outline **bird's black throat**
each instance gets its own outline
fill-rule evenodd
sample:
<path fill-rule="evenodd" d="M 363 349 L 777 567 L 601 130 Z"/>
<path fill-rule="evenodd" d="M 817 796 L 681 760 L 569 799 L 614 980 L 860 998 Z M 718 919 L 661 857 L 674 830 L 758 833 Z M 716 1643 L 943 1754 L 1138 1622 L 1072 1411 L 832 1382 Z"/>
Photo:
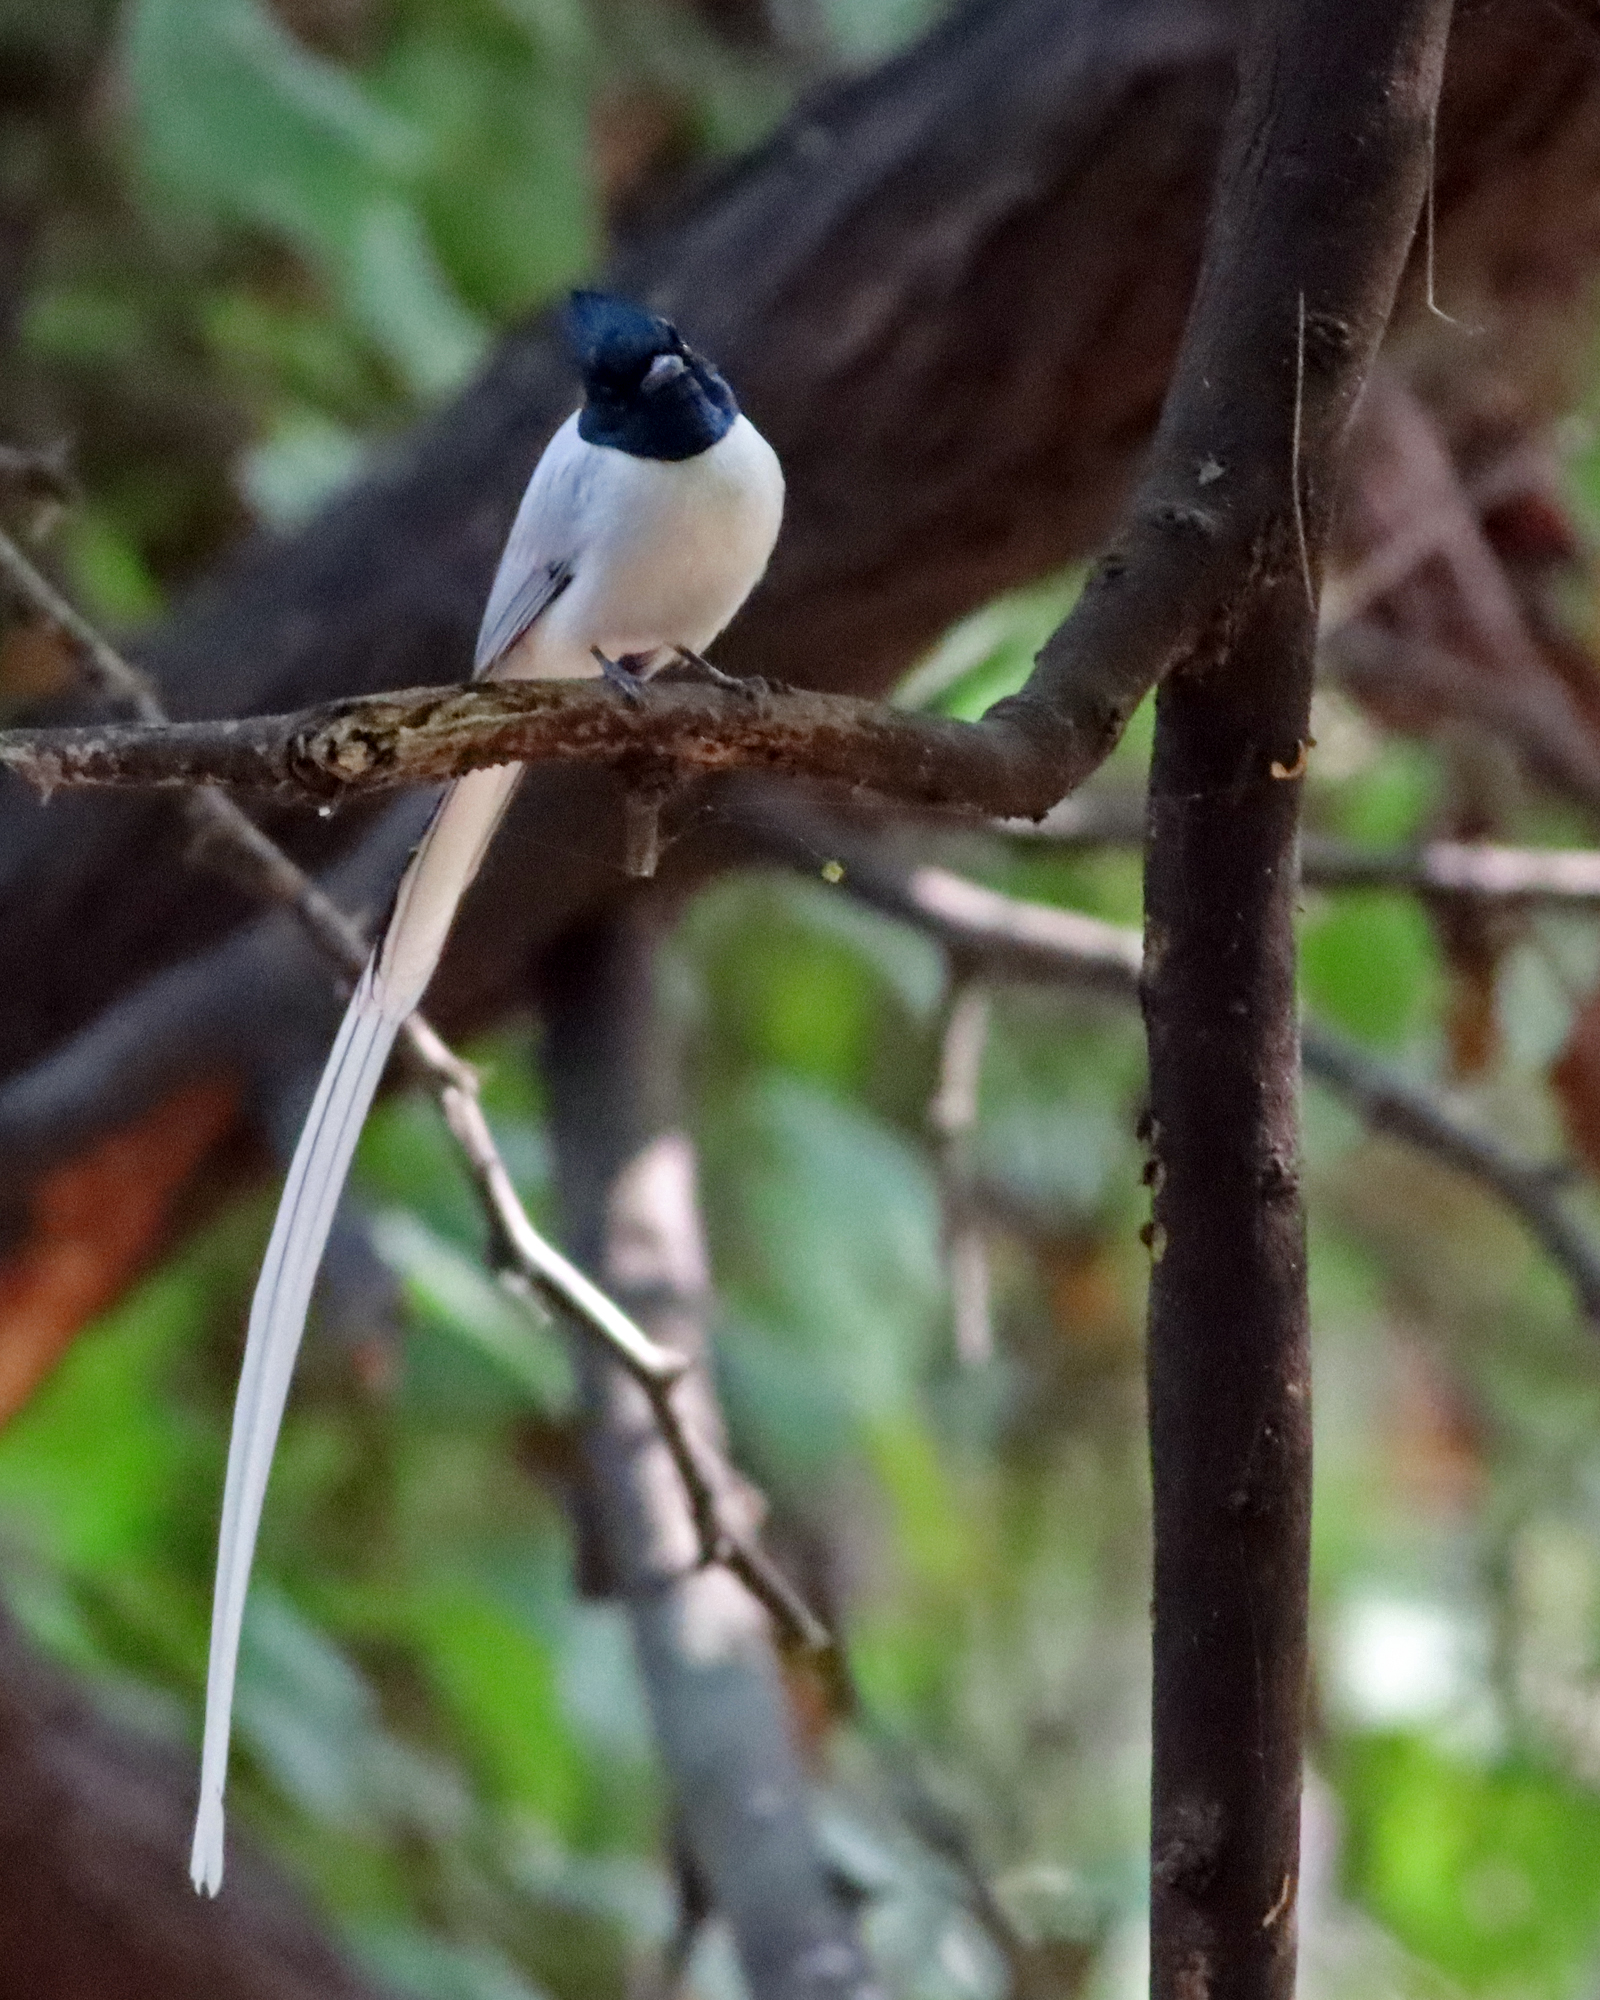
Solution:
<path fill-rule="evenodd" d="M 621 397 L 589 391 L 578 425 L 580 436 L 588 443 L 615 448 L 634 456 L 665 461 L 681 461 L 698 455 L 722 439 L 740 414 L 734 396 L 715 369 L 698 357 L 691 357 L 684 374 L 658 388 Z"/>
<path fill-rule="evenodd" d="M 574 292 L 567 310 L 567 330 L 587 395 L 577 428 L 585 442 L 620 450 L 634 456 L 670 462 L 698 456 L 725 435 L 740 415 L 732 391 L 711 363 L 688 347 L 672 323 L 627 301 L 596 292 Z"/>

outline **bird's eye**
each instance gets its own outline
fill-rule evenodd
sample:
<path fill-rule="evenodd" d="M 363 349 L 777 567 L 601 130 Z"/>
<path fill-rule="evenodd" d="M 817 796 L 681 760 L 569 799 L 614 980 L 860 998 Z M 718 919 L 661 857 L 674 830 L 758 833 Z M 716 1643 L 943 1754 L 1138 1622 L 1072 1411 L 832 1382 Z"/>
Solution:
<path fill-rule="evenodd" d="M 648 393 L 675 379 L 686 371 L 687 364 L 681 356 L 674 354 L 662 354 L 654 359 L 644 377 L 641 386 L 643 392 Z"/>

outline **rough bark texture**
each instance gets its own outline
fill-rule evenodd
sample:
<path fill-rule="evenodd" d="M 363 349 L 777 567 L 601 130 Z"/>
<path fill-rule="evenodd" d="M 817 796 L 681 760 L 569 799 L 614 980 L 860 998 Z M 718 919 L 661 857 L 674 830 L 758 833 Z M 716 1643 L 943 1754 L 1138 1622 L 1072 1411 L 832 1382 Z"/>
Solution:
<path fill-rule="evenodd" d="M 846 1900 L 823 1869 L 766 1616 L 726 1568 L 698 1565 L 699 1539 L 678 1478 L 642 1391 L 613 1361 L 577 1335 L 604 1570 L 628 1609 L 683 1844 L 696 1878 L 729 1926 L 754 2000 L 861 2000 L 875 1989 Z M 723 1457 L 723 1430 L 709 1371 L 705 1324 L 711 1292 L 696 1202 L 693 1148 L 674 1118 L 670 1041 L 654 1005 L 650 925 L 635 904 L 561 942 L 546 968 L 544 1057 L 559 1188 L 572 1252 L 656 1337 L 696 1363 L 676 1393 L 685 1426 Z M 750 1510 L 750 1495 L 729 1492 L 723 1507 Z"/>
<path fill-rule="evenodd" d="M 1310 1392 L 1304 1230 L 1298 1183 L 1298 1046 L 1293 919 L 1298 886 L 1295 848 L 1312 684 L 1319 574 L 1349 414 L 1386 323 L 1423 197 L 1449 0 L 1262 0 L 1250 46 L 1198 298 L 1155 451 L 1173 467 L 1220 464 L 1249 487 L 1254 552 L 1215 647 L 1178 668 L 1160 690 L 1149 802 L 1144 999 L 1150 1058 L 1151 1287 L 1148 1356 L 1155 1541 L 1152 1845 L 1152 1992 L 1162 2000 L 1290 2000 L 1294 1986 L 1310 1514 Z"/>
<path fill-rule="evenodd" d="M 288 716 L 160 726 L 115 723 L 0 733 L 0 764 L 20 771 L 44 793 L 77 787 L 182 788 L 218 783 L 252 791 L 330 798 L 441 780 L 509 761 L 576 762 L 611 769 L 639 794 L 660 796 L 696 771 L 747 768 L 821 779 L 913 806 L 944 806 L 995 817 L 1039 817 L 1062 795 L 1061 761 L 1050 744 L 1031 744 L 1006 731 L 839 696 L 747 685 L 746 691 L 653 684 L 631 702 L 600 683 L 507 681 L 452 689 L 421 689 L 353 699 Z"/>

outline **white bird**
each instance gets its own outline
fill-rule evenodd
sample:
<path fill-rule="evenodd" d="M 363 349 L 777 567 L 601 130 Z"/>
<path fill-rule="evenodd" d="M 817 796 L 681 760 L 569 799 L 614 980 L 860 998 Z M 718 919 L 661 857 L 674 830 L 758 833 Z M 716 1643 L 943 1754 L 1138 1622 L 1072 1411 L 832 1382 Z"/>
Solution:
<path fill-rule="evenodd" d="M 619 299 L 579 291 L 568 306 L 568 328 L 587 400 L 554 435 L 530 478 L 491 590 L 476 647 L 475 674 L 495 678 L 581 678 L 603 673 L 636 699 L 636 682 L 677 656 L 694 662 L 732 618 L 765 570 L 780 525 L 785 484 L 776 454 L 739 409 L 725 381 L 667 322 Z M 234 1416 L 221 1522 L 207 1685 L 200 1796 L 191 1860 L 195 1888 L 215 1895 L 223 1874 L 223 1797 L 242 1616 L 265 1490 L 314 1281 L 356 1143 L 397 1033 L 430 982 L 453 919 L 522 772 L 514 765 L 474 772 L 449 787 L 401 879 L 385 932 L 354 992 L 296 1147 L 255 1292 Z"/>

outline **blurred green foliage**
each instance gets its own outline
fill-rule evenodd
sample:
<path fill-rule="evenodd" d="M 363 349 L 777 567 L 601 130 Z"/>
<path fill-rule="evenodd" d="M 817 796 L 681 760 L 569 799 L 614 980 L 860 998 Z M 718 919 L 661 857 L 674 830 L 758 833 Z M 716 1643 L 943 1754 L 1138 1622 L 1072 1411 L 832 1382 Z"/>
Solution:
<path fill-rule="evenodd" d="M 966 1365 L 953 1354 L 937 1159 L 926 1128 L 945 971 L 932 947 L 852 903 L 819 877 L 727 881 L 688 912 L 663 982 L 686 1062 L 720 1302 L 719 1371 L 740 1460 L 772 1494 L 777 1542 L 826 1592 L 847 1636 L 865 1707 L 819 1764 L 819 1810 L 892 1992 L 935 2000 L 991 2000 L 1005 1980 L 956 1869 L 921 1836 L 917 1797 L 956 1817 L 1014 1927 L 1069 1992 L 1130 1996 L 1141 1988 L 1147 1574 L 1141 1356 L 1140 1041 L 1133 1018 L 1068 995 L 998 994 L 970 1160 L 988 1215 L 995 1353 Z M 917 26 L 923 0 L 827 0 L 794 45 L 756 47 L 663 0 L 86 0 L 45 10 L 0 6 L 0 51 L 37 89 L 0 136 L 0 184 L 39 217 L 34 269 L 0 403 L 10 433 L 73 438 L 86 496 L 62 532 L 77 589 L 107 619 L 144 617 L 251 522 L 301 521 L 400 426 L 466 378 L 499 328 L 592 266 L 607 225 L 661 166 L 754 138 L 819 60 L 865 61 Z M 404 1335 L 309 1342 L 270 1497 L 241 1670 L 235 1772 L 239 1820 L 276 1851 L 394 1989 L 436 2000 L 613 1994 L 645 1970 L 674 1921 L 649 1727 L 619 1614 L 576 1595 L 560 1477 L 573 1393 L 561 1340 L 485 1275 L 476 1210 L 430 1106 L 396 1100 L 364 1138 L 357 1182 L 406 1302 Z M 1317 1740 L 1303 1917 L 1306 1994 L 1581 1999 L 1600 1978 L 1600 1381 L 1561 1284 L 1479 1192 L 1363 1132 L 1316 1094 L 1307 1105 L 1318 1367 Z M 223 1219 L 82 1340 L 0 1442 L 0 1562 L 18 1615 L 131 1725 L 189 1744 L 198 1730 L 217 1501 L 245 1303 L 269 1212 L 260 1200 Z M 1376 893 L 1305 900 L 1307 1002 L 1413 1074 L 1440 1080 L 1451 969 L 1426 912 Z M 1543 1072 L 1600 957 L 1589 926 L 1544 917 L 1523 927 L 1500 970 L 1505 1049 L 1488 1076 L 1456 1086 L 1461 1105 L 1535 1151 L 1556 1145 Z M 1318 831 L 1401 844 L 1442 823 L 1450 752 L 1391 741 L 1333 697 L 1321 701 L 1307 807 Z M 1077 587 L 1067 575 L 989 607 L 948 635 L 901 697 L 972 715 L 1017 681 Z M 1138 857 L 960 841 L 950 859 L 1013 892 L 1137 923 Z M 514 1032 L 481 1050 L 495 1127 L 531 1206 L 549 1221 L 548 1161 L 532 1051 Z M 1148 707 L 1096 784 L 1135 793 L 1151 737 Z M 695 1960 L 697 1992 L 730 1994 L 735 1977 L 714 1936 Z M 1507 834 L 1562 834 L 1559 815 L 1516 801 Z"/>
<path fill-rule="evenodd" d="M 1453 1757 L 1417 1737 L 1372 1735 L 1351 1746 L 1345 1782 L 1355 1802 L 1351 1826 L 1350 1874 L 1401 1939 L 1472 1988 L 1564 1997 L 1589 1967 L 1600 1916 L 1600 1797 L 1529 1760 L 1503 1756 L 1486 1765 Z"/>

